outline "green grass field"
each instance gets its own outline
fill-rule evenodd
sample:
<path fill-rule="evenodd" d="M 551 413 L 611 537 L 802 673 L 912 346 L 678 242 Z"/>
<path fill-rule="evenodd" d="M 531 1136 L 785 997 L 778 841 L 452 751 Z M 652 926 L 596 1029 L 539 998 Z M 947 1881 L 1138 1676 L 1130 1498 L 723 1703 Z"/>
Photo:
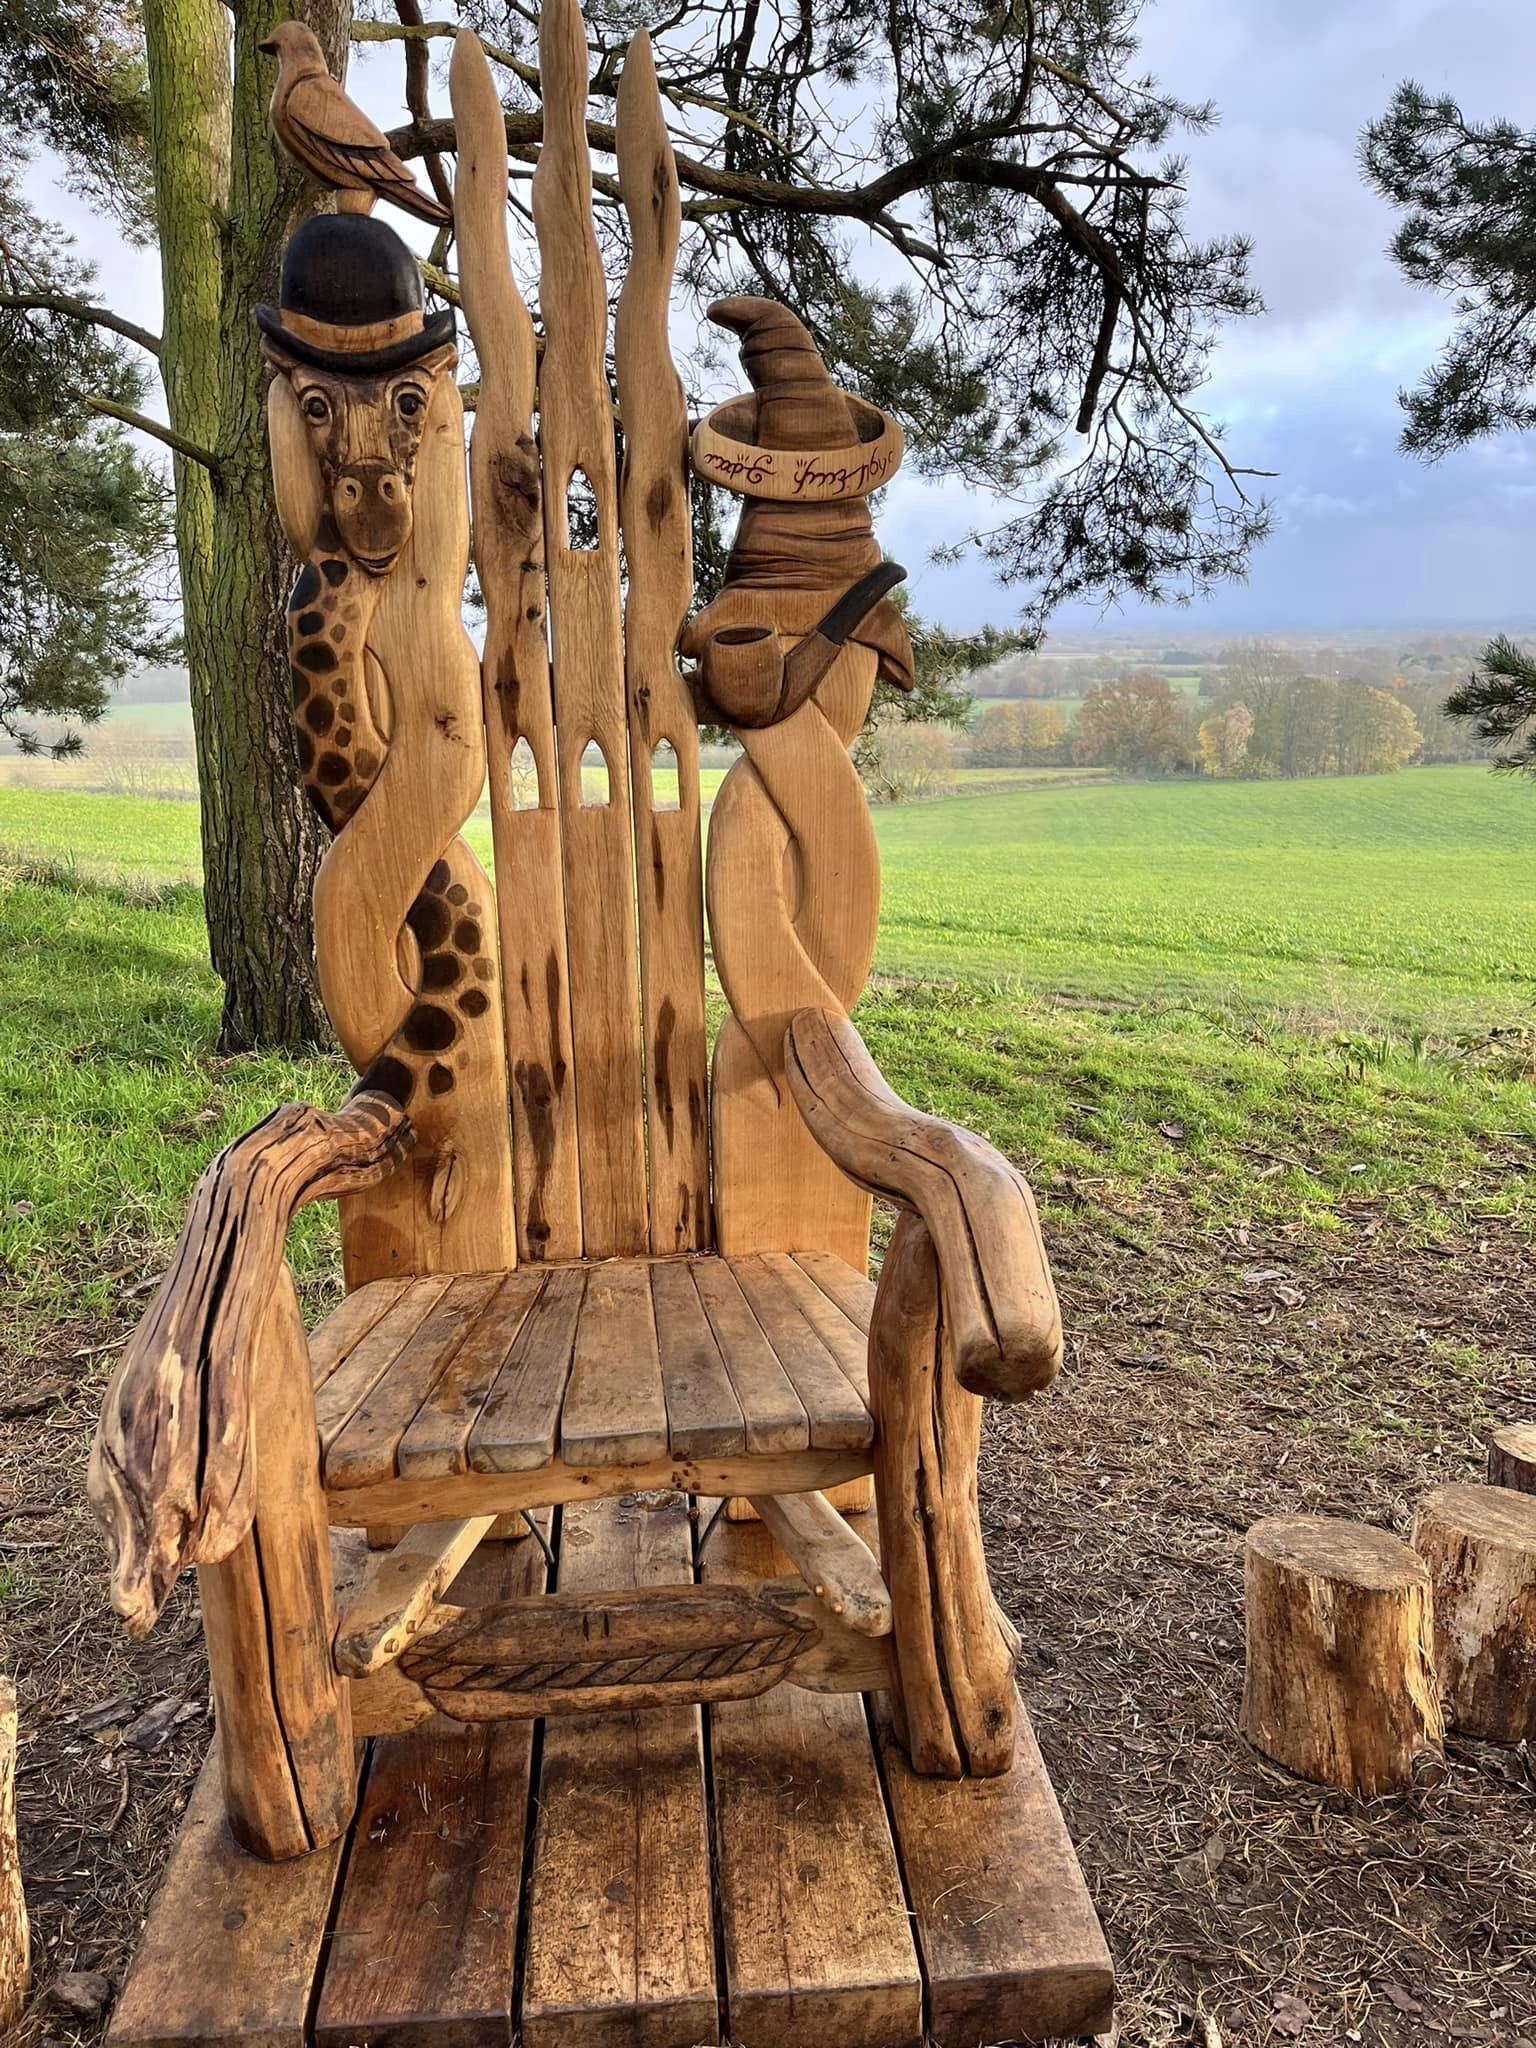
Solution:
<path fill-rule="evenodd" d="M 894 1084 L 914 1100 L 982 1128 L 1033 1173 L 1045 1205 L 1112 1208 L 1119 1231 L 1171 1204 L 1228 1225 L 1256 1215 L 1326 1229 L 1345 1207 L 1371 1202 L 1429 1232 L 1452 1219 L 1522 1210 L 1536 1141 L 1536 934 L 1531 917 L 1536 791 L 1468 767 L 1368 779 L 1293 783 L 1037 786 L 877 812 L 886 886 L 880 947 L 859 1020 Z M 208 966 L 197 890 L 162 878 L 196 871 L 196 806 L 0 789 L 0 1249 L 10 1293 L 35 1315 L 102 1310 L 176 1225 L 188 1186 L 216 1147 L 287 1095 L 333 1103 L 348 1079 L 339 1059 L 216 1058 L 217 984 Z M 332 1259 L 330 1222 L 306 1219 L 297 1258 L 312 1276 Z M 469 835 L 488 851 L 484 820 Z"/>

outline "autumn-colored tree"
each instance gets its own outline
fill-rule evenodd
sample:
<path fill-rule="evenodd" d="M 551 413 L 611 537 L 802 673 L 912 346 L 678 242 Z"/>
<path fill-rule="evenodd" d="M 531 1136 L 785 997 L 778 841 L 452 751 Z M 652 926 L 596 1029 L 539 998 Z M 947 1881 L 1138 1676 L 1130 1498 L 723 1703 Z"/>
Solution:
<path fill-rule="evenodd" d="M 1162 674 L 1140 672 L 1094 686 L 1083 700 L 1077 719 L 1072 749 L 1075 762 L 1115 768 L 1127 773 L 1160 774 L 1189 763 L 1192 757 L 1191 723 L 1181 695 L 1176 693 Z"/>
<path fill-rule="evenodd" d="M 1353 682 L 1337 684 L 1335 767 L 1338 773 L 1371 774 L 1395 772 L 1413 759 L 1422 747 L 1422 735 L 1410 707 L 1392 693 Z"/>
<path fill-rule="evenodd" d="M 1228 777 L 1242 773 L 1247 760 L 1248 748 L 1254 725 L 1253 715 L 1244 704 L 1238 703 L 1226 711 L 1212 715 L 1200 725 L 1197 737 L 1197 754 L 1201 765 L 1209 775 Z"/>
<path fill-rule="evenodd" d="M 998 768 L 1045 765 L 1062 759 L 1068 729 L 1054 705 L 1030 700 L 1019 700 L 996 705 L 981 714 L 973 727 L 969 758 L 972 766 Z"/>

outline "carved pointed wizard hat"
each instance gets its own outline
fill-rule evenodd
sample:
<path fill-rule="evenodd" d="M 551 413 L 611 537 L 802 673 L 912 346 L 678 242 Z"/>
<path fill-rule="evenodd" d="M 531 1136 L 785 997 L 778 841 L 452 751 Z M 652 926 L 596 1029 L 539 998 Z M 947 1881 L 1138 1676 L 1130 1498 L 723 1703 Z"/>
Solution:
<path fill-rule="evenodd" d="M 412 252 L 392 227 L 368 214 L 316 215 L 297 230 L 285 249 L 280 278 L 280 306 L 258 305 L 255 316 L 262 334 L 280 350 L 315 368 L 334 373 L 378 376 L 399 369 L 454 341 L 455 326 L 452 308 L 425 315 L 420 269 Z"/>

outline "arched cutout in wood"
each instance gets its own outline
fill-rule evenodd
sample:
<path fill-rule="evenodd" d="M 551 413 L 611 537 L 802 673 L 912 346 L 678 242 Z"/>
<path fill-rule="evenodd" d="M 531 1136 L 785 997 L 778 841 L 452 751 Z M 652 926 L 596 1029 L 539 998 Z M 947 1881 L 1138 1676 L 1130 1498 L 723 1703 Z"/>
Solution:
<path fill-rule="evenodd" d="M 526 736 L 520 736 L 511 753 L 508 770 L 509 788 L 514 809 L 518 811 L 533 810 L 542 807 L 543 796 L 537 761 Z"/>
<path fill-rule="evenodd" d="M 595 736 L 589 739 L 580 756 L 581 808 L 605 808 L 609 806 L 611 770 L 605 751 Z"/>
<path fill-rule="evenodd" d="M 665 736 L 658 740 L 651 753 L 651 808 L 654 813 L 680 811 L 680 771 L 677 753 L 673 743 Z"/>
<path fill-rule="evenodd" d="M 598 548 L 598 509 L 595 491 L 587 472 L 579 464 L 568 479 L 564 494 L 565 524 L 565 548 L 571 552 L 592 552 Z"/>

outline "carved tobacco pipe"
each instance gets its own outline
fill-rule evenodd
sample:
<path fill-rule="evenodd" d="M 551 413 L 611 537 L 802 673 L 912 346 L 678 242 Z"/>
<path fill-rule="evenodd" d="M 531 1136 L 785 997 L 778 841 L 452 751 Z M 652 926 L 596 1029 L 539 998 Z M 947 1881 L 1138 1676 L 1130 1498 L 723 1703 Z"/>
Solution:
<path fill-rule="evenodd" d="M 856 581 L 787 656 L 782 650 L 779 635 L 770 625 L 748 624 L 718 628 L 703 648 L 696 684 L 705 720 L 747 728 L 763 728 L 788 718 L 815 692 L 849 637 L 878 602 L 907 575 L 903 566 L 885 561 Z"/>

